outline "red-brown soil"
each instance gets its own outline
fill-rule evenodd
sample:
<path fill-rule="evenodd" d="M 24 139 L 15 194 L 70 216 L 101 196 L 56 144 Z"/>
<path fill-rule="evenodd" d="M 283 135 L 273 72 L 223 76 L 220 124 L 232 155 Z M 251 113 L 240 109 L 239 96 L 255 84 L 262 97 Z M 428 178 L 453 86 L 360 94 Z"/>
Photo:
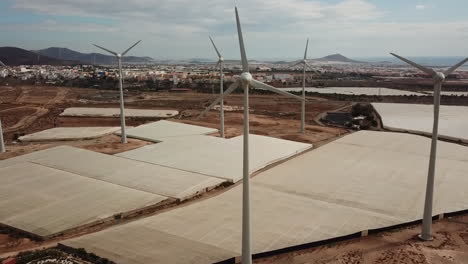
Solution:
<path fill-rule="evenodd" d="M 297 251 L 262 259 L 258 259 L 254 262 L 260 264 L 280 263 L 297 264 L 315 263 L 320 264 L 346 264 L 350 263 L 355 264 L 461 264 L 468 263 L 468 215 L 464 215 L 434 222 L 433 228 L 434 234 L 434 240 L 429 242 L 424 242 L 416 238 L 420 231 L 420 225 L 416 226 L 385 232 L 347 241 L 305 250 Z"/>
<path fill-rule="evenodd" d="M 12 144 L 16 137 L 23 134 L 28 134 L 55 127 L 100 126 L 120 126 L 119 118 L 93 118 L 59 117 L 66 107 L 119 107 L 117 91 L 44 86 L 19 86 L 17 87 L 0 87 L 0 95 L 4 95 L 0 104 L 0 117 L 3 123 L 4 135 L 8 145 L 7 149 L 12 152 L 23 151 L 32 151 L 47 148 L 56 144 Z M 330 101 L 318 98 L 308 98 L 306 119 L 307 123 L 307 133 L 303 135 L 299 133 L 300 117 L 300 104 L 294 100 L 274 95 L 252 95 L 250 100 L 251 110 L 250 122 L 251 128 L 251 133 L 276 137 L 286 139 L 319 144 L 348 131 L 342 129 L 320 126 L 313 120 L 324 111 L 331 111 L 350 104 L 345 102 Z M 131 91 L 126 93 L 126 107 L 131 108 L 158 109 L 173 109 L 178 110 L 183 114 L 172 120 L 187 123 L 219 128 L 219 115 L 217 111 L 211 111 L 202 119 L 196 120 L 197 116 L 205 106 L 209 104 L 217 95 L 194 93 L 140 92 Z M 242 134 L 242 126 L 243 118 L 242 111 L 226 112 L 226 133 L 229 138 Z M 242 94 L 235 94 L 226 98 L 226 104 L 236 106 L 242 106 Z M 145 119 L 127 118 L 127 126 L 135 126 L 154 121 L 156 119 Z M 94 140 L 77 144 L 88 146 L 95 144 Z M 0 159 L 16 155 L 12 153 L 10 155 L 0 154 Z M 65 144 L 76 144 L 69 142 Z"/>
<path fill-rule="evenodd" d="M 117 92 L 75 88 L 38 86 L 19 86 L 17 87 L 0 87 L 0 117 L 3 122 L 8 152 L 0 155 L 0 160 L 15 156 L 64 144 L 109 154 L 113 154 L 139 147 L 150 143 L 138 140 L 129 139 L 129 144 L 122 145 L 118 136 L 110 135 L 91 140 L 38 143 L 12 143 L 16 134 L 27 134 L 58 126 L 119 126 L 119 118 L 79 118 L 59 117 L 60 113 L 67 107 L 118 107 Z M 294 252 L 257 260 L 256 263 L 379 263 L 468 263 L 468 215 L 435 222 L 434 229 L 436 239 L 432 242 L 421 242 L 415 239 L 420 227 L 406 228 L 322 247 Z M 350 103 L 312 97 L 308 97 L 306 121 L 307 120 L 306 134 L 298 134 L 300 122 L 300 104 L 294 100 L 274 95 L 252 95 L 250 99 L 250 133 L 310 143 L 319 146 L 350 131 L 339 128 L 322 126 L 315 121 L 323 112 L 346 108 Z M 196 120 L 197 115 L 217 96 L 209 94 L 189 93 L 173 94 L 175 93 L 126 92 L 126 106 L 130 108 L 161 109 L 175 109 L 182 113 L 172 121 L 219 128 L 219 114 L 215 111 L 210 111 L 206 117 Z M 20 236 L 10 236 L 0 233 L 0 257 L 20 251 L 39 247 L 52 246 L 65 237 L 45 242 L 36 242 Z M 241 111 L 226 112 L 226 136 L 231 137 L 242 134 L 243 115 Z M 242 95 L 236 94 L 226 98 L 226 105 L 242 106 Z M 134 126 L 155 120 L 127 119 L 127 125 Z M 83 235 L 88 232 L 95 232 L 103 227 L 97 227 L 92 230 L 87 230 L 71 236 Z M 205 199 L 220 192 L 210 192 L 200 198 Z"/>

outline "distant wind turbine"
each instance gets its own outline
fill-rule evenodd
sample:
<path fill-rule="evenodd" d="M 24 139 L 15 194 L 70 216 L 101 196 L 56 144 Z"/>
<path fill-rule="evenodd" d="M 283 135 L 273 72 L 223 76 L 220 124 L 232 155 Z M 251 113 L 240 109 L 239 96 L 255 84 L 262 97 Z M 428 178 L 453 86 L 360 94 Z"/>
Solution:
<path fill-rule="evenodd" d="M 217 99 L 201 113 L 199 117 L 203 116 L 207 112 L 215 105 L 219 103 L 224 97 L 231 93 L 239 87 L 244 88 L 244 117 L 243 124 L 244 128 L 243 139 L 243 184 L 242 229 L 242 264 L 252 264 L 251 243 L 251 233 L 250 228 L 251 224 L 250 213 L 250 197 L 249 152 L 249 88 L 251 87 L 268 90 L 277 93 L 294 98 L 303 102 L 304 98 L 297 96 L 258 81 L 253 78 L 249 71 L 248 60 L 246 54 L 240 22 L 237 7 L 235 7 L 235 12 L 240 50 L 243 71 L 239 78 Z"/>
<path fill-rule="evenodd" d="M 123 144 L 127 143 L 126 127 L 125 120 L 124 105 L 123 86 L 123 82 L 122 61 L 122 57 L 126 55 L 129 51 L 141 42 L 141 39 L 122 53 L 121 54 L 110 50 L 100 46 L 93 44 L 95 46 L 109 53 L 114 55 L 117 59 L 118 60 L 119 74 L 119 79 L 120 101 L 120 110 L 121 130 L 121 141 Z"/>
<path fill-rule="evenodd" d="M 5 153 L 6 151 L 4 140 L 3 134 L 2 123 L 0 118 L 0 153 Z M 6 65 L 1 61 L 0 60 L 0 65 L 4 67 L 6 67 Z"/>
<path fill-rule="evenodd" d="M 422 230 L 419 236 L 421 240 L 429 241 L 433 239 L 432 234 L 432 222 L 433 196 L 435 176 L 435 169 L 437 145 L 440 102 L 440 99 L 442 85 L 445 80 L 446 76 L 448 76 L 461 66 L 467 62 L 468 58 L 467 58 L 443 72 L 437 72 L 432 69 L 425 67 L 393 53 L 389 53 L 392 55 L 414 67 L 424 72 L 433 78 L 434 82 L 434 116 L 432 137 L 428 175 L 424 208 Z"/>
<path fill-rule="evenodd" d="M 224 90 L 223 86 L 224 78 L 223 68 L 224 66 L 224 59 L 220 53 L 213 40 L 210 35 L 210 37 L 209 37 L 214 48 L 218 56 L 218 62 L 216 66 L 217 68 L 219 65 L 220 73 L 220 99 L 221 97 L 220 106 L 220 134 L 223 139 L 225 137 L 224 118 L 224 98 L 223 94 Z"/>
<path fill-rule="evenodd" d="M 302 95 L 303 99 L 301 103 L 301 126 L 300 131 L 301 133 L 305 133 L 305 102 L 306 104 L 305 97 L 306 75 L 306 68 L 311 66 L 308 64 L 307 57 L 307 53 L 308 49 L 309 39 L 307 39 L 304 56 L 303 60 L 291 66 L 294 66 L 303 65 L 303 80 Z"/>

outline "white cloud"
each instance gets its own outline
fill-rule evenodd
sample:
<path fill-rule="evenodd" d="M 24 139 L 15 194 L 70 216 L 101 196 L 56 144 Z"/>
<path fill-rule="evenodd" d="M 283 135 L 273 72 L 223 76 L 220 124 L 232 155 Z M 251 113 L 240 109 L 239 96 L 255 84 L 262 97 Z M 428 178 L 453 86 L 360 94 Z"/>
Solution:
<path fill-rule="evenodd" d="M 418 4 L 417 6 L 416 4 L 416 9 L 421 10 L 425 9 L 426 7 L 426 6 L 422 4 Z"/>
<path fill-rule="evenodd" d="M 377 18 L 383 15 L 383 13 L 377 9 L 374 5 L 362 0 L 346 0 L 333 6 L 329 7 L 332 11 L 338 18 L 343 17 L 351 19 L 360 20 L 369 20 Z"/>
<path fill-rule="evenodd" d="M 201 43 L 208 34 L 219 36 L 230 36 L 235 32 L 233 0 L 227 0 L 164 0 L 30 0 L 13 0 L 12 9 L 54 16 L 69 16 L 82 17 L 85 21 L 90 20 L 96 23 L 49 25 L 45 23 L 34 25 L 8 25 L 12 28 L 51 31 L 97 32 L 101 29 L 103 33 L 118 30 L 125 35 L 132 35 L 139 38 L 143 36 L 162 39 L 164 38 L 176 41 L 191 39 L 192 46 L 197 39 Z M 241 20 L 247 31 L 254 32 L 296 32 L 296 34 L 307 31 L 311 24 L 328 23 L 353 23 L 357 21 L 367 21 L 372 20 L 382 15 L 375 5 L 371 4 L 366 0 L 342 0 L 335 4 L 330 4 L 323 0 L 243 0 L 238 2 Z M 104 18 L 106 23 L 100 27 L 97 23 Z"/>
<path fill-rule="evenodd" d="M 441 50 L 454 53 L 465 52 L 468 39 L 468 20 L 448 23 L 441 22 L 437 23 L 382 22 L 380 18 L 392 19 L 392 15 L 380 9 L 369 0 L 339 0 L 333 4 L 325 0 L 238 0 L 240 15 L 244 29 L 247 52 L 256 58 L 301 56 L 306 37 L 311 37 L 311 56 L 322 56 L 334 52 L 363 56 L 381 55 L 401 47 L 402 51 L 416 55 Z M 54 16 L 75 16 L 74 23 L 59 23 L 50 21 L 34 24 L 19 25 L 3 24 L 0 29 L 60 32 L 80 32 L 80 36 L 90 32 L 103 32 L 101 40 L 118 39 L 118 43 L 130 43 L 137 39 L 144 40 L 137 51 L 142 55 L 176 57 L 209 57 L 214 55 L 207 37 L 213 35 L 225 58 L 235 58 L 239 56 L 232 0 L 11 0 L 15 10 L 24 11 Z M 423 6 L 427 9 L 433 6 Z M 82 44 L 85 48 L 90 45 Z"/>
<path fill-rule="evenodd" d="M 86 23 L 74 24 L 60 23 L 54 20 L 49 19 L 39 23 L 29 24 L 5 24 L 0 26 L 0 30 L 17 31 L 29 31 L 38 32 L 42 31 L 53 32 L 67 32 L 90 33 L 109 33 L 116 32 L 120 29 L 110 26 L 99 25 L 101 24 Z"/>
<path fill-rule="evenodd" d="M 233 0 L 206 0 L 200 1 L 184 0 L 81 0 L 14 0 L 13 8 L 37 13 L 53 15 L 70 16 L 103 17 L 115 19 L 151 19 L 161 23 L 170 22 L 186 23 L 190 22 L 205 25 L 209 25 L 215 22 L 222 23 L 231 20 L 233 8 Z M 247 0 L 239 3 L 243 13 L 251 19 L 251 23 L 270 23 L 275 21 L 267 19 L 274 19 L 282 21 L 308 21 L 316 19 L 329 18 L 356 19 L 372 19 L 380 14 L 376 7 L 365 0 L 343 0 L 335 5 L 327 4 L 322 0 Z"/>

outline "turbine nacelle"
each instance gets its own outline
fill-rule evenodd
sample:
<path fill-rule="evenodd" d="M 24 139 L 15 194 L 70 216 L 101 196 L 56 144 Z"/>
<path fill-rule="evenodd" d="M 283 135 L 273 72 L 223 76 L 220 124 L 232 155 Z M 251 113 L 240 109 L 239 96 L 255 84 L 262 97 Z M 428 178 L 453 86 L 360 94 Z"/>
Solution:
<path fill-rule="evenodd" d="M 437 81 L 443 82 L 445 80 L 446 76 L 445 77 L 444 73 L 440 72 L 438 72 L 434 75 L 434 79 Z"/>
<path fill-rule="evenodd" d="M 243 85 L 248 85 L 252 82 L 253 78 L 251 74 L 248 72 L 243 72 L 240 76 L 240 80 Z"/>
<path fill-rule="evenodd" d="M 224 62 L 224 58 L 223 57 L 219 57 L 219 62 Z"/>
<path fill-rule="evenodd" d="M 119 53 L 115 56 L 118 58 L 122 58 L 122 54 L 119 54 Z"/>

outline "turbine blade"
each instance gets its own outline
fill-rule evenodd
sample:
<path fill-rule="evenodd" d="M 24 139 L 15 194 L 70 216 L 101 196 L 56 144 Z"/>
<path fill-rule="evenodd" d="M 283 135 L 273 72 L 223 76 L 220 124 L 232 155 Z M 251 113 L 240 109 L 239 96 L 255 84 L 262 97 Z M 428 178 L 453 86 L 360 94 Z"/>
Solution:
<path fill-rule="evenodd" d="M 433 77 L 437 74 L 436 73 L 433 69 L 427 68 L 409 60 L 393 53 L 389 53 L 392 55 L 403 61 L 428 74 Z"/>
<path fill-rule="evenodd" d="M 319 72 L 317 70 L 313 68 L 310 64 L 306 63 L 307 68 L 312 71 L 317 72 Z"/>
<path fill-rule="evenodd" d="M 0 65 L 4 67 L 6 67 L 6 65 L 1 61 L 0 60 Z"/>
<path fill-rule="evenodd" d="M 126 54 L 133 48 L 141 42 L 141 40 L 140 40 L 137 42 L 129 48 L 122 53 L 122 57 L 123 56 Z"/>
<path fill-rule="evenodd" d="M 205 114 L 221 101 L 222 98 L 228 95 L 233 92 L 233 91 L 239 87 L 239 81 L 237 80 L 222 94 L 224 95 L 220 96 L 207 107 L 197 118 L 197 120 L 204 116 Z"/>
<path fill-rule="evenodd" d="M 116 52 L 112 51 L 98 45 L 94 44 L 93 45 L 105 51 L 107 51 L 107 52 L 112 54 L 116 56 L 118 55 Z"/>
<path fill-rule="evenodd" d="M 306 48 L 305 49 L 304 60 L 308 59 L 307 58 L 307 54 L 308 48 L 309 39 L 307 39 Z"/>
<path fill-rule="evenodd" d="M 219 58 L 221 58 L 222 57 L 213 40 L 210 35 L 209 37 L 214 48 Z"/>
<path fill-rule="evenodd" d="M 289 64 L 288 67 L 288 68 L 295 67 L 304 63 L 301 61 L 298 62 L 293 64 Z"/>
<path fill-rule="evenodd" d="M 238 35 L 240 48 L 241 58 L 242 62 L 242 66 L 243 72 L 249 72 L 249 67 L 247 58 L 245 50 L 245 48 L 242 31 L 237 7 L 235 7 L 235 11 L 237 26 Z"/>
<path fill-rule="evenodd" d="M 465 59 L 457 64 L 453 66 L 444 72 L 444 75 L 447 76 L 454 72 L 457 69 L 468 61 L 468 58 Z"/>
<path fill-rule="evenodd" d="M 304 100 L 302 97 L 294 95 L 290 93 L 274 87 L 261 82 L 256 80 L 252 80 L 251 83 L 251 85 L 255 88 L 263 89 L 271 91 L 282 95 L 287 96 L 301 101 L 305 101 Z"/>

